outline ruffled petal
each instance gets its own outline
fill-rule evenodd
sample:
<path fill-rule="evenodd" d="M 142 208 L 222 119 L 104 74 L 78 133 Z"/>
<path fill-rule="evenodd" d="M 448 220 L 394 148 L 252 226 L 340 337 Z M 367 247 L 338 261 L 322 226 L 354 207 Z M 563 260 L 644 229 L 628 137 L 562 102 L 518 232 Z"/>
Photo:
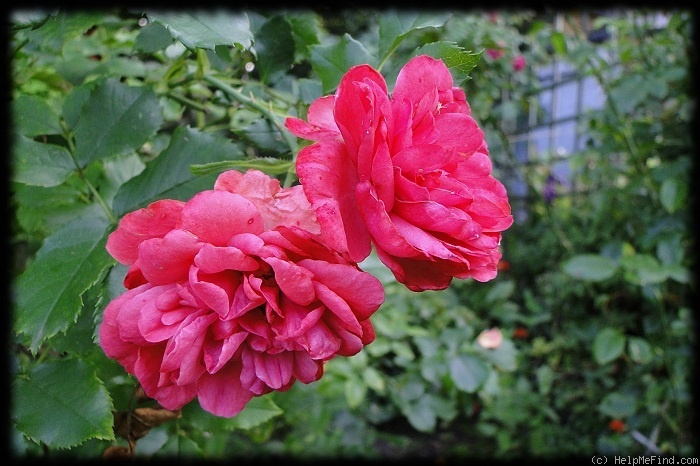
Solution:
<path fill-rule="evenodd" d="M 199 380 L 197 384 L 197 393 L 200 405 L 205 410 L 215 415 L 223 417 L 232 417 L 238 414 L 255 395 L 243 387 L 241 381 L 241 367 L 240 363 L 230 363 L 225 365 L 222 369 L 213 374 L 205 373 Z"/>
<path fill-rule="evenodd" d="M 359 262 L 369 255 L 371 248 L 370 237 L 359 213 L 354 193 L 358 178 L 342 144 L 319 143 L 306 147 L 299 152 L 297 160 L 297 171 L 300 181 L 321 226 L 321 234 L 326 244 L 333 249 L 348 256 L 353 262 Z"/>
<path fill-rule="evenodd" d="M 190 267 L 194 258 L 203 245 L 196 236 L 189 232 L 182 230 L 173 230 L 161 238 L 155 238 L 144 241 L 139 248 L 139 263 L 143 276 L 151 283 L 155 285 L 163 285 L 182 281 L 187 279 Z"/>
<path fill-rule="evenodd" d="M 166 199 L 152 203 L 146 208 L 137 210 L 127 214 L 120 220 L 118 228 L 109 235 L 106 246 L 107 251 L 119 262 L 126 265 L 132 265 L 138 258 L 138 247 L 143 241 L 153 238 L 161 238 L 175 227 L 179 220 L 185 202 Z"/>
<path fill-rule="evenodd" d="M 259 211 L 251 201 L 240 195 L 221 190 L 202 191 L 195 195 L 183 208 L 180 228 L 188 231 L 197 236 L 201 241 L 209 243 L 215 246 L 225 246 L 231 237 L 241 233 L 249 233 L 258 234 L 264 231 L 263 220 Z"/>

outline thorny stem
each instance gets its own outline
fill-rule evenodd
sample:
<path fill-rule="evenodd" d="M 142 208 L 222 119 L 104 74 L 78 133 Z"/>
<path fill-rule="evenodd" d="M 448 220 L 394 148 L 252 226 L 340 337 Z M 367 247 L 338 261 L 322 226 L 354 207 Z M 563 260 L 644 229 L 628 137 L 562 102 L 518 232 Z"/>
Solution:
<path fill-rule="evenodd" d="M 247 97 L 232 87 L 209 75 L 204 75 L 203 79 L 212 85 L 223 91 L 235 100 L 259 112 L 278 129 L 291 151 L 292 155 L 292 162 L 284 180 L 283 187 L 290 187 L 296 178 L 296 175 L 294 170 L 298 149 L 296 138 L 283 127 L 277 119 L 271 108 L 271 103 L 269 108 L 262 103 L 251 97 Z"/>

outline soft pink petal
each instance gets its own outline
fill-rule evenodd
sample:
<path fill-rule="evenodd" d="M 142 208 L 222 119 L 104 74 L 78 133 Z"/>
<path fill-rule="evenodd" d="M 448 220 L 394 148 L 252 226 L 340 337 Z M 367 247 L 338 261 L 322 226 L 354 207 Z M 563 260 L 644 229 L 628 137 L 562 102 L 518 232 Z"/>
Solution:
<path fill-rule="evenodd" d="M 202 191 L 187 202 L 183 209 L 180 228 L 186 230 L 199 237 L 202 241 L 210 243 L 216 246 L 226 246 L 230 238 L 241 233 L 250 233 L 257 234 L 263 231 L 263 220 L 257 208 L 251 201 L 240 195 L 221 190 Z"/>
<path fill-rule="evenodd" d="M 227 270 L 233 270 L 247 272 L 251 272 L 257 270 L 259 266 L 258 262 L 253 258 L 246 255 L 240 250 L 234 247 L 217 247 L 205 243 L 194 258 L 194 264 L 201 270 L 206 273 L 215 273 Z"/>
<path fill-rule="evenodd" d="M 367 319 L 379 308 L 384 301 L 384 288 L 380 281 L 375 277 L 358 269 L 354 265 L 336 264 L 331 264 L 310 259 L 301 260 L 299 265 L 313 272 L 314 280 L 326 286 L 348 303 L 359 320 Z"/>
<path fill-rule="evenodd" d="M 183 386 L 178 386 L 171 383 L 159 386 L 160 376 L 160 363 L 162 359 L 164 345 L 142 347 L 139 351 L 139 357 L 135 366 L 135 374 L 144 390 L 148 396 L 157 400 L 164 408 L 174 410 L 179 409 L 194 398 L 197 393 L 195 384 L 190 384 Z"/>
<path fill-rule="evenodd" d="M 474 221 L 469 215 L 460 209 L 447 207 L 436 202 L 426 201 L 424 202 L 397 202 L 394 212 L 403 219 L 410 219 L 410 223 L 424 230 L 443 233 L 458 241 L 466 241 L 476 237 L 482 233 L 482 229 L 478 222 Z"/>
<path fill-rule="evenodd" d="M 190 268 L 189 282 L 192 292 L 195 296 L 205 307 L 214 311 L 222 318 L 226 317 L 230 310 L 232 298 L 241 281 L 239 273 L 232 271 L 226 271 L 215 274 L 210 274 L 200 273 L 199 269 L 194 266 Z"/>
<path fill-rule="evenodd" d="M 361 327 L 359 324 L 357 317 L 346 301 L 332 290 L 323 284 L 315 281 L 314 287 L 319 298 L 327 307 L 329 311 L 330 311 L 338 317 L 343 324 L 343 328 L 355 334 L 361 333 Z"/>
<path fill-rule="evenodd" d="M 128 303 L 135 297 L 140 295 L 145 291 L 153 287 L 149 284 L 145 284 L 140 287 L 129 290 L 116 298 L 109 303 L 105 309 L 102 322 L 99 328 L 99 341 L 100 345 L 107 356 L 120 362 L 126 369 L 129 373 L 133 373 L 134 368 L 134 364 L 137 358 L 138 346 L 129 341 L 125 341 L 120 335 L 119 326 L 119 317 L 123 306 Z"/>
<path fill-rule="evenodd" d="M 469 115 L 457 113 L 444 113 L 435 118 L 435 129 L 439 132 L 439 137 L 436 143 L 442 146 L 446 149 L 452 149 L 461 154 L 471 155 L 480 147 L 484 138 L 483 132 L 479 127 L 475 120 Z"/>
<path fill-rule="evenodd" d="M 406 176 L 427 173 L 443 167 L 451 158 L 451 154 L 444 148 L 438 145 L 426 144 L 410 146 L 393 156 L 392 161 L 393 165 L 399 167 Z"/>
<path fill-rule="evenodd" d="M 196 254 L 203 245 L 192 233 L 182 230 L 173 230 L 161 238 L 155 238 L 144 241 L 139 248 L 139 262 L 143 276 L 152 284 L 159 285 L 182 281 L 187 279 L 190 267 Z"/>
<path fill-rule="evenodd" d="M 243 195 L 256 206 L 262 217 L 265 230 L 271 230 L 280 225 L 296 226 L 316 234 L 320 233 L 320 227 L 301 186 L 296 186 L 288 188 L 281 188 L 279 181 L 258 170 L 249 170 L 243 173 L 231 169 L 219 175 L 215 184 L 215 190 L 224 190 L 229 192 Z"/>
<path fill-rule="evenodd" d="M 430 266 L 430 263 L 424 260 L 417 260 L 392 256 L 384 252 L 381 248 L 377 248 L 377 254 L 379 258 L 392 272 L 398 281 L 403 284 L 412 291 L 441 290 L 448 287 L 453 277 L 442 273 Z"/>
<path fill-rule="evenodd" d="M 290 381 L 293 374 L 293 366 L 294 358 L 292 353 L 288 352 L 284 352 L 276 354 L 265 354 L 254 352 L 255 372 L 256 376 L 268 386 L 273 389 L 279 389 Z"/>
<path fill-rule="evenodd" d="M 376 90 L 386 95 L 387 91 L 386 82 L 381 74 L 368 65 L 359 65 L 348 70 L 343 77 L 336 92 L 336 97 L 334 111 L 335 120 L 342 135 L 350 157 L 354 160 L 363 139 L 365 139 L 370 126 L 378 124 L 369 120 L 374 118 L 374 99 Z M 377 86 L 372 86 L 373 82 Z"/>
<path fill-rule="evenodd" d="M 192 354 L 197 355 L 201 352 L 201 346 L 203 343 L 204 333 L 207 329 L 218 317 L 215 313 L 202 311 L 198 311 L 183 321 L 174 337 L 168 340 L 163 358 L 162 371 L 172 371 L 180 368 L 181 372 L 186 369 L 180 367 L 186 358 L 190 358 Z M 204 368 L 202 365 L 201 369 L 197 366 L 190 369 L 198 371 Z"/>
<path fill-rule="evenodd" d="M 314 361 L 310 356 L 305 353 L 299 351 L 294 353 L 294 361 L 293 376 L 303 383 L 310 383 L 320 379 L 323 373 L 323 363 L 319 361 Z"/>
<path fill-rule="evenodd" d="M 305 193 L 310 201 L 321 227 L 321 234 L 326 244 L 333 249 L 348 256 L 353 262 L 359 262 L 368 256 L 371 250 L 370 237 L 359 214 L 354 193 L 358 178 L 342 144 L 318 143 L 300 150 L 297 160 L 296 169 Z"/>
<path fill-rule="evenodd" d="M 448 69 L 442 61 L 425 55 L 421 55 L 413 58 L 399 71 L 392 94 L 392 99 L 396 101 L 408 100 L 414 104 L 418 104 L 421 99 L 428 93 L 434 90 L 438 91 L 444 91 L 453 87 L 453 79 Z"/>
<path fill-rule="evenodd" d="M 230 360 L 246 339 L 249 332 L 240 331 L 222 340 L 206 340 L 203 348 L 204 354 L 203 358 L 206 369 L 210 374 L 214 374 L 223 368 Z"/>
<path fill-rule="evenodd" d="M 357 185 L 356 192 L 357 201 L 360 207 L 363 220 L 375 243 L 392 254 L 402 256 L 413 256 L 418 252 L 397 230 L 385 208 L 383 202 L 378 199 L 372 186 L 368 182 Z"/>
<path fill-rule="evenodd" d="M 138 256 L 138 246 L 144 241 L 151 238 L 160 238 L 176 227 L 178 221 L 185 202 L 167 199 L 154 202 L 147 207 L 127 214 L 120 220 L 117 230 L 110 234 L 105 248 L 115 259 L 124 264 L 129 265 L 133 264 Z"/>
<path fill-rule="evenodd" d="M 313 274 L 301 267 L 291 262 L 282 260 L 275 258 L 269 258 L 264 260 L 273 267 L 275 277 L 275 281 L 280 290 L 291 300 L 301 305 L 309 305 L 315 298 L 313 283 L 311 278 Z"/>
<path fill-rule="evenodd" d="M 232 363 L 226 365 L 214 374 L 204 373 L 197 383 L 197 392 L 200 405 L 205 410 L 215 415 L 223 417 L 233 417 L 239 413 L 253 397 L 253 393 L 245 389 L 241 383 L 241 368 L 240 363 Z"/>

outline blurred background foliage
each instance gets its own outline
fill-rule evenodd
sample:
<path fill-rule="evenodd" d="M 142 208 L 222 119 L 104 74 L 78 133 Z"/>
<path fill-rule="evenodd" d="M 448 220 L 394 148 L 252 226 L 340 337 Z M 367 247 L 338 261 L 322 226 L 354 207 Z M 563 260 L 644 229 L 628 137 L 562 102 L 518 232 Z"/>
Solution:
<path fill-rule="evenodd" d="M 298 458 L 535 457 L 658 454 L 689 456 L 697 454 L 691 388 L 694 344 L 692 233 L 690 229 L 691 123 L 693 115 L 691 14 L 685 11 L 608 10 L 582 11 L 447 11 L 327 10 L 166 12 L 133 10 L 15 11 L 10 16 L 10 61 L 12 110 L 11 219 L 13 326 L 10 336 L 12 394 L 10 444 L 17 457 L 86 458 L 124 454 L 130 435 L 138 457 L 260 458 L 272 455 Z M 414 293 L 399 285 L 373 255 L 362 266 L 385 283 L 386 301 L 373 319 L 378 339 L 355 357 L 331 360 L 321 381 L 257 398 L 235 419 L 214 418 L 193 402 L 169 417 L 144 418 L 156 406 L 139 396 L 135 380 L 101 352 L 94 335 L 105 305 L 120 292 L 125 271 L 103 251 L 105 237 L 121 215 L 161 197 L 183 198 L 211 187 L 217 174 L 226 169 L 259 168 L 289 184 L 295 182 L 292 157 L 305 142 L 291 137 L 282 126 L 286 115 L 304 116 L 311 101 L 333 91 L 349 66 L 365 62 L 381 69 L 391 87 L 404 62 L 420 52 L 444 59 L 466 93 L 472 112 L 486 134 L 496 176 L 508 187 L 516 223 L 503 235 L 500 275 L 491 282 L 456 281 L 446 291 Z M 579 102 L 566 120 L 558 116 L 575 98 Z"/>

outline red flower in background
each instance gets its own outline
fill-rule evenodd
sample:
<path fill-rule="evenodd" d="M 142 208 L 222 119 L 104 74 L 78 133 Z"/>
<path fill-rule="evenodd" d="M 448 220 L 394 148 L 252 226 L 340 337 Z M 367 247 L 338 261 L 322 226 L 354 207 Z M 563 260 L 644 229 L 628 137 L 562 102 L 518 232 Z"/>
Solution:
<path fill-rule="evenodd" d="M 486 54 L 490 57 L 495 60 L 500 58 L 505 55 L 505 51 L 501 49 L 486 49 Z"/>
<path fill-rule="evenodd" d="M 614 419 L 609 422 L 609 429 L 614 432 L 621 433 L 625 431 L 626 427 L 623 421 L 616 419 Z"/>
<path fill-rule="evenodd" d="M 520 55 L 517 56 L 512 59 L 512 65 L 515 72 L 518 72 L 524 69 L 526 65 L 526 60 L 524 56 Z"/>
<path fill-rule="evenodd" d="M 287 118 L 286 127 L 297 136 L 318 142 L 299 151 L 296 167 L 302 186 L 317 216 L 325 242 L 350 260 L 358 263 L 368 256 L 373 243 L 380 260 L 390 268 L 397 280 L 413 291 L 445 289 L 454 277 L 487 281 L 496 277 L 501 235 L 513 222 L 505 189 L 491 174 L 492 167 L 483 133 L 473 118 L 463 90 L 454 86 L 450 72 L 442 61 L 419 55 L 407 63 L 399 73 L 390 98 L 384 77 L 369 65 L 354 66 L 343 77 L 336 93 L 316 100 L 309 108 L 307 122 L 297 118 Z"/>
<path fill-rule="evenodd" d="M 221 174 L 212 190 L 201 192 L 186 202 L 165 199 L 126 215 L 108 239 L 107 249 L 119 262 L 130 266 L 124 282 L 128 290 L 106 307 L 99 333 L 101 345 L 108 356 L 117 360 L 138 379 L 147 395 L 168 409 L 177 409 L 198 396 L 202 408 L 220 416 L 235 416 L 251 398 L 275 390 L 286 390 L 297 380 L 307 383 L 317 380 L 323 374 L 323 363 L 337 355 L 352 356 L 375 337 L 369 318 L 385 299 L 381 282 L 321 243 L 319 227 L 300 186 L 281 190 L 279 182 L 254 169 L 245 174 L 233 171 Z"/>

